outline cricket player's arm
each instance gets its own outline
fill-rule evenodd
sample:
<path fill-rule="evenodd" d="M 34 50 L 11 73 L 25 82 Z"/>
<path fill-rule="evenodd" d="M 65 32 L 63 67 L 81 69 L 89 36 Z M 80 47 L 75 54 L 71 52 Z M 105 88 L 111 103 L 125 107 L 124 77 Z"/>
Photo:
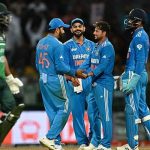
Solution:
<path fill-rule="evenodd" d="M 134 73 L 139 74 L 137 75 L 141 75 L 141 74 L 145 68 L 145 65 L 147 60 L 146 56 L 145 52 L 146 54 L 145 48 L 148 49 L 148 47 L 146 47 L 147 43 L 146 43 L 147 41 L 145 39 L 141 38 L 138 37 L 134 42 L 135 42 L 134 44 L 135 58 L 135 68 Z"/>
<path fill-rule="evenodd" d="M 58 44 L 57 46 L 54 50 L 54 53 L 55 67 L 58 74 L 64 74 L 62 75 L 66 74 L 71 76 L 75 76 L 75 71 L 76 70 L 72 69 L 71 68 L 67 63 L 66 65 L 64 58 L 65 60 L 64 55 L 64 47 L 61 43 L 58 47 Z"/>
<path fill-rule="evenodd" d="M 4 55 L 5 59 L 5 75 L 7 76 L 11 74 L 10 68 L 6 57 Z"/>
<path fill-rule="evenodd" d="M 20 90 L 19 88 L 23 86 L 23 84 L 21 80 L 17 78 L 14 78 L 12 74 L 11 73 L 8 62 L 6 56 L 5 58 L 5 67 L 6 81 L 12 93 L 13 94 L 17 94 L 21 91 Z"/>
<path fill-rule="evenodd" d="M 145 48 L 144 50 L 145 46 L 144 46 L 145 44 L 144 39 L 143 39 L 139 37 L 138 37 L 134 39 L 133 47 L 134 51 L 135 67 L 134 73 L 132 77 L 129 81 L 127 85 L 124 87 L 122 91 L 127 95 L 128 95 L 133 92 L 136 87 L 137 84 L 140 79 L 141 75 L 141 74 L 145 68 L 146 59 L 145 56 Z"/>

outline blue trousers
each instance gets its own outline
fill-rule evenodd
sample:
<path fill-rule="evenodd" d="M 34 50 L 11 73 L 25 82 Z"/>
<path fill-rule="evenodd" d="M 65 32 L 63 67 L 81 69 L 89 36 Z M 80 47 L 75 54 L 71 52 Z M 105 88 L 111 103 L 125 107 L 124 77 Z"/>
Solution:
<path fill-rule="evenodd" d="M 66 81 L 63 76 L 59 76 L 61 75 L 57 76 L 48 76 L 46 83 L 40 78 L 39 82 L 44 106 L 50 122 L 50 128 L 47 134 L 46 133 L 46 137 L 50 139 L 54 139 L 56 144 L 60 144 L 61 140 L 60 134 L 64 127 L 68 119 L 70 112 L 70 104 L 69 102 L 67 93 L 68 89 L 65 88 L 67 88 Z"/>
<path fill-rule="evenodd" d="M 99 113 L 100 120 L 102 125 L 103 131 L 103 137 L 101 138 L 99 143 L 105 147 L 109 148 L 111 147 L 112 135 L 112 110 L 113 94 L 113 88 L 112 90 L 108 90 L 100 84 L 96 83 L 93 87 L 93 89 L 92 89 L 94 93 L 95 98 Z M 99 131 L 101 130 L 97 131 L 97 132 L 101 132 Z M 100 134 L 101 136 L 101 133 Z"/>
<path fill-rule="evenodd" d="M 146 88 L 148 80 L 148 77 L 147 72 L 143 72 L 141 75 L 141 77 L 134 91 L 129 95 L 125 95 L 125 101 L 127 106 L 129 104 L 132 108 L 134 116 L 135 121 L 133 123 L 129 123 L 131 119 L 131 118 L 126 116 L 126 121 L 127 139 L 129 144 L 131 148 L 134 148 L 137 144 L 138 146 L 138 125 L 140 118 L 145 129 L 147 133 L 149 138 L 150 138 L 150 114 L 149 109 L 146 103 Z"/>
<path fill-rule="evenodd" d="M 91 91 L 91 83 L 89 79 L 85 79 L 87 80 L 82 80 L 83 90 L 83 91 L 79 93 L 75 93 L 73 88 L 72 83 L 68 83 L 69 85 L 69 94 L 71 105 L 71 109 L 73 117 L 73 126 L 76 138 L 79 145 L 83 144 L 87 144 L 88 145 L 91 140 L 95 141 L 99 141 L 98 140 L 94 140 L 97 137 L 94 132 L 96 131 L 92 129 L 94 128 L 99 128 L 99 125 L 94 125 L 96 124 L 94 123 L 99 121 L 95 121 L 99 118 L 95 118 L 95 112 L 97 108 L 94 96 L 90 91 Z M 84 114 L 86 106 L 87 104 L 87 111 L 90 124 L 90 131 L 91 135 L 90 140 L 86 132 L 84 120 Z M 96 146 L 98 146 L 98 142 L 94 142 L 92 143 Z M 100 129 L 96 129 L 98 130 Z M 94 135 L 94 139 L 93 138 Z"/>

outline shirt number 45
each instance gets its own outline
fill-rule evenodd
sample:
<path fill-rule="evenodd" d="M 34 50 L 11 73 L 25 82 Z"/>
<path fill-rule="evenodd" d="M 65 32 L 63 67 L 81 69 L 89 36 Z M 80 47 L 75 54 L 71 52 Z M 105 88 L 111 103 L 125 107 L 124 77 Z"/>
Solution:
<path fill-rule="evenodd" d="M 41 63 L 42 67 L 43 68 L 48 68 L 50 65 L 50 63 L 47 57 L 48 53 L 46 52 L 42 53 L 42 51 L 39 56 L 39 61 L 38 61 L 40 65 Z"/>

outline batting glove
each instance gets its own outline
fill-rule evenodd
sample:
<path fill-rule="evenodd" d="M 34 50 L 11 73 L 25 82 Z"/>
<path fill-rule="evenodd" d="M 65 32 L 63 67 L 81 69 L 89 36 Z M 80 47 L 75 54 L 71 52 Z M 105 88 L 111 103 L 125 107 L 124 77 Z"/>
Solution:
<path fill-rule="evenodd" d="M 11 74 L 6 77 L 6 81 L 13 95 L 14 94 L 18 94 L 20 91 L 20 89 L 19 88 L 23 86 L 23 84 L 21 80 L 17 78 L 14 78 L 12 74 Z"/>

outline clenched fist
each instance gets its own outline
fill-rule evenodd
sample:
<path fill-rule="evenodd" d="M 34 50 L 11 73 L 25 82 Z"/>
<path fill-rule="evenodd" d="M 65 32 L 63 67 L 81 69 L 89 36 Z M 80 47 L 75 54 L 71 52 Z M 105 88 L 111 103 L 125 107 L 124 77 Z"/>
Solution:
<path fill-rule="evenodd" d="M 84 79 L 88 77 L 88 75 L 84 73 L 84 70 L 81 70 L 80 69 L 76 70 L 76 74 L 75 72 L 76 77 Z"/>

